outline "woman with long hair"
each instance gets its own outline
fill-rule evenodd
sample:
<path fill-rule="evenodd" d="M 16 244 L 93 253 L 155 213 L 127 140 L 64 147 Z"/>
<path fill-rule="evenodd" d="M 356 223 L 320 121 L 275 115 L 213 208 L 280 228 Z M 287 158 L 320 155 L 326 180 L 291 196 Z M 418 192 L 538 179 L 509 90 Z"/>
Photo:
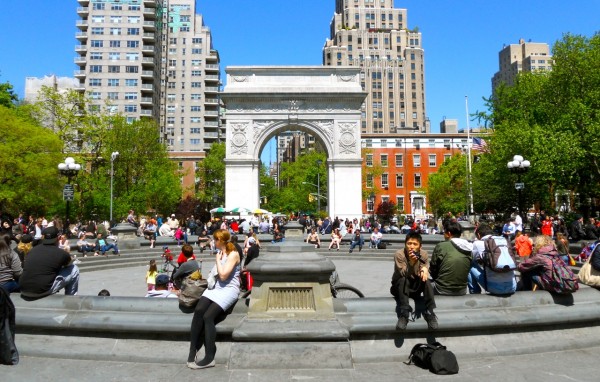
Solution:
<path fill-rule="evenodd" d="M 17 281 L 23 271 L 21 262 L 17 253 L 11 249 L 10 245 L 11 239 L 11 235 L 3 232 L 0 236 L 0 285 L 8 294 L 20 290 Z"/>
<path fill-rule="evenodd" d="M 216 263 L 209 275 L 208 280 L 213 276 L 216 280 L 213 289 L 206 289 L 195 308 L 191 326 L 191 337 L 187 365 L 190 369 L 201 369 L 215 366 L 216 342 L 216 324 L 225 318 L 225 312 L 234 305 L 238 298 L 240 287 L 240 255 L 236 250 L 234 245 L 230 240 L 232 235 L 226 230 L 219 229 L 213 233 L 214 242 L 217 250 L 215 257 Z M 205 348 L 205 357 L 201 360 L 196 360 L 196 354 L 201 348 L 203 344 Z"/>

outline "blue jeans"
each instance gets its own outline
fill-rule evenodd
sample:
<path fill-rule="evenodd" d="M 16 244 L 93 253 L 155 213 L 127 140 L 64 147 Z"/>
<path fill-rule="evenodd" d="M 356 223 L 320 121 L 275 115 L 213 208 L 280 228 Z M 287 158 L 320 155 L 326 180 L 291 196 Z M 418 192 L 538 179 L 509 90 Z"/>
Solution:
<path fill-rule="evenodd" d="M 468 288 L 470 294 L 478 294 L 482 292 L 481 285 L 486 286 L 486 278 L 484 274 L 484 270 L 478 262 L 474 260 L 471 265 L 471 268 L 468 275 Z M 504 282 L 500 283 L 489 279 L 495 276 L 491 270 L 487 274 L 487 292 L 491 294 L 502 295 L 506 295 L 514 293 L 516 289 L 516 281 L 513 276 L 511 282 Z"/>
<path fill-rule="evenodd" d="M 117 245 L 115 243 L 112 243 L 101 246 L 100 249 L 103 256 L 108 250 L 112 249 L 114 254 L 118 254 L 119 252 Z"/>
<path fill-rule="evenodd" d="M 51 293 L 53 294 L 59 291 L 64 288 L 65 290 L 65 295 L 76 295 L 78 291 L 79 275 L 79 270 L 77 266 L 73 264 L 68 266 L 61 269 L 58 274 L 51 288 Z"/>
<path fill-rule="evenodd" d="M 350 247 L 350 251 L 352 251 L 357 245 L 359 246 L 359 250 L 362 249 L 362 248 L 364 244 L 364 239 L 360 239 L 360 241 L 351 241 Z"/>
<path fill-rule="evenodd" d="M 20 290 L 19 285 L 16 281 L 12 280 L 10 280 L 0 285 L 1 289 L 2 288 L 9 294 L 13 292 L 17 292 Z"/>

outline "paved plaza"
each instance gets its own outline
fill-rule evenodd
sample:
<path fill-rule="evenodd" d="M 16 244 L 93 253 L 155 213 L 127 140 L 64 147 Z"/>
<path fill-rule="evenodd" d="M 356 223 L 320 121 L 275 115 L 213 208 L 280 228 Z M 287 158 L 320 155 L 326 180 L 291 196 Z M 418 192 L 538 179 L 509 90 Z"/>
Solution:
<path fill-rule="evenodd" d="M 459 358 L 460 372 L 454 376 L 437 376 L 413 365 L 409 366 L 401 362 L 356 363 L 353 369 L 324 369 L 230 370 L 223 364 L 218 364 L 215 368 L 196 371 L 188 369 L 183 361 L 179 365 L 165 359 L 164 363 L 115 362 L 33 357 L 21 355 L 21 364 L 14 366 L 0 366 L 1 381 L 145 381 L 194 380 L 229 381 L 367 381 L 371 380 L 382 382 L 404 380 L 410 381 L 419 380 L 502 381 L 506 380 L 523 381 L 597 381 L 594 373 L 596 356 L 600 347 L 594 348 L 554 352 L 510 356 L 498 356 L 470 359 Z M 331 257 L 339 274 L 341 282 L 355 286 L 368 297 L 389 297 L 389 285 L 393 269 L 393 260 L 391 256 L 378 255 L 375 251 L 363 250 L 360 260 L 340 256 L 340 252 Z M 147 267 L 145 259 L 130 267 L 81 272 L 80 295 L 95 295 L 102 289 L 108 289 L 112 296 L 143 296 L 146 292 L 145 275 Z M 169 346 L 161 346 L 161 341 L 146 340 L 147 347 L 155 347 L 156 355 L 169 350 Z M 203 256 L 203 273 L 207 274 L 215 262 L 211 257 Z M 521 337 L 523 342 L 534 341 L 536 337 L 524 332 Z M 150 255 L 160 260 L 160 252 L 154 252 Z M 403 354 L 407 354 L 408 349 L 397 349 Z M 187 342 L 181 342 L 181 347 L 187 347 Z M 29 338 L 24 334 L 21 338 L 25 341 Z M 65 340 L 56 338 L 58 344 Z"/>

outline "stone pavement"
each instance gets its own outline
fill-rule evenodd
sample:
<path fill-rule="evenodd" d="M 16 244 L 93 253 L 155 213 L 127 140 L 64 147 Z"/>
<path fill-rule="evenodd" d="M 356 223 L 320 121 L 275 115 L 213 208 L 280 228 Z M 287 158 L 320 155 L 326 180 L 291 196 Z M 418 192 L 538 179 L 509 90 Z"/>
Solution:
<path fill-rule="evenodd" d="M 406 365 L 402 362 L 358 364 L 351 370 L 242 370 L 230 371 L 223 365 L 203 370 L 189 370 L 183 362 L 179 365 L 167 364 L 146 364 L 121 362 L 91 361 L 22 357 L 20 364 L 16 366 L 0 366 L 1 380 L 5 382 L 87 381 L 92 382 L 123 381 L 159 381 L 163 382 L 183 380 L 221 382 L 286 382 L 310 381 L 321 382 L 357 382 L 367 381 L 382 382 L 413 381 L 459 381 L 463 382 L 502 381 L 550 382 L 555 381 L 598 381 L 595 362 L 600 351 L 600 347 L 570 351 L 533 354 L 525 356 L 503 356 L 472 359 L 458 359 L 460 370 L 456 376 L 438 376 L 412 365 Z M 159 342 L 156 352 L 161 351 Z"/>

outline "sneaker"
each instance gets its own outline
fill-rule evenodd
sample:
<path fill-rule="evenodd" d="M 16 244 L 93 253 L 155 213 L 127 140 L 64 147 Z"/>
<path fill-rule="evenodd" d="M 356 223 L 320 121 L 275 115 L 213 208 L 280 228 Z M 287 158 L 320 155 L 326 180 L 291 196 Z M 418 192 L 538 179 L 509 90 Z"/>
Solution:
<path fill-rule="evenodd" d="M 437 317 L 433 312 L 431 313 L 425 313 L 423 314 L 424 318 L 428 325 L 428 328 L 432 330 L 434 330 L 438 329 L 438 322 Z"/>
<path fill-rule="evenodd" d="M 73 261 L 73 264 L 80 264 L 81 262 L 81 261 L 76 259 L 76 260 Z"/>
<path fill-rule="evenodd" d="M 352 253 L 354 251 L 351 249 L 350 248 L 349 253 Z"/>
<path fill-rule="evenodd" d="M 408 320 L 409 322 L 408 317 L 404 316 L 400 316 L 397 322 L 396 326 L 396 330 L 402 331 L 406 329 L 407 328 Z"/>
<path fill-rule="evenodd" d="M 206 365 L 200 366 L 202 365 L 199 365 L 195 362 L 189 362 L 187 363 L 187 367 L 191 369 L 201 369 L 213 367 L 215 366 L 215 362 L 214 360 L 212 361 Z"/>

